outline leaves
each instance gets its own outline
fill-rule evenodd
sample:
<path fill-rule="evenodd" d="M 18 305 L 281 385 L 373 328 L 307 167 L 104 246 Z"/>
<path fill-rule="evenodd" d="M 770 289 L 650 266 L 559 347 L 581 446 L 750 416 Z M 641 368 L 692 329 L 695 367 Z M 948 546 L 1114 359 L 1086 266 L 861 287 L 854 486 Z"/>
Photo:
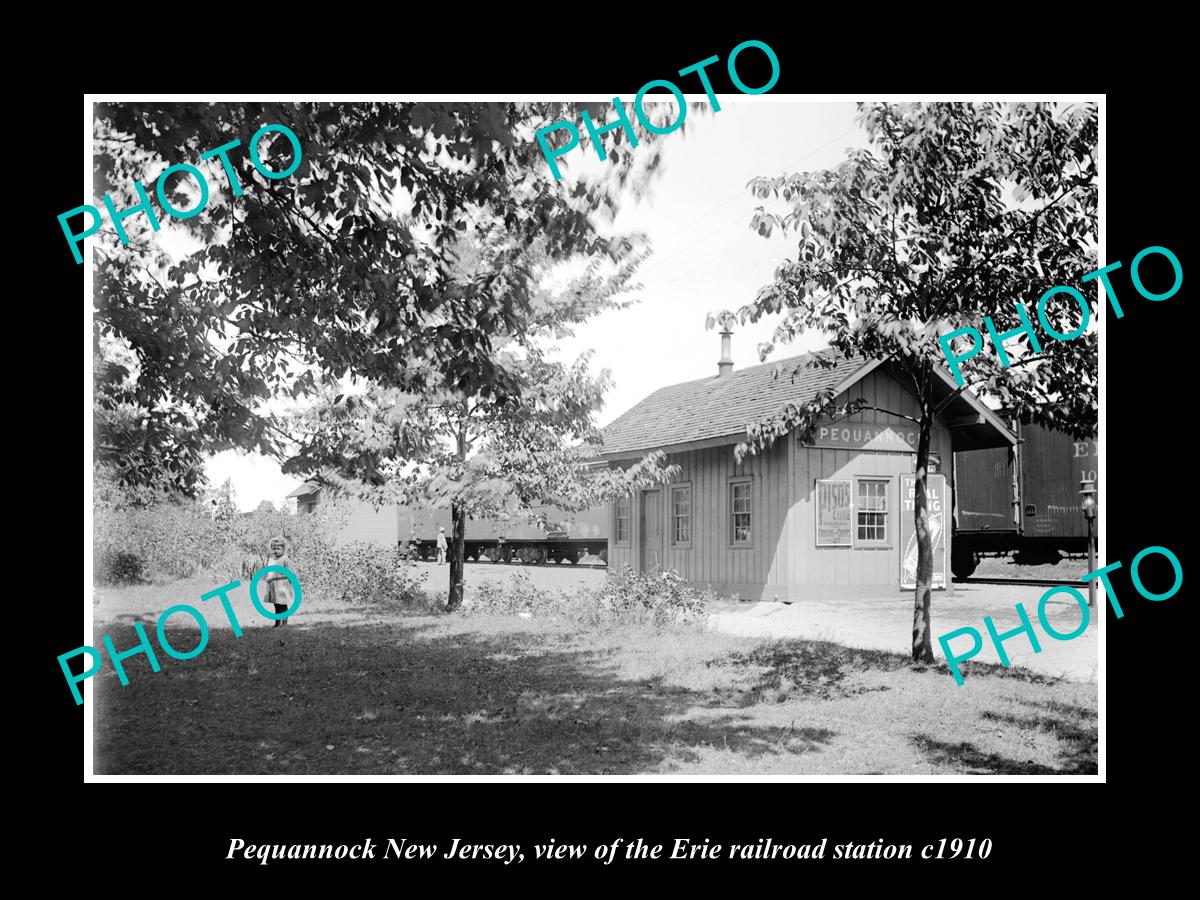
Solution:
<path fill-rule="evenodd" d="M 199 457 L 164 439 L 163 418 L 179 411 L 189 417 L 190 447 L 199 452 L 231 447 L 283 456 L 290 446 L 279 419 L 263 410 L 268 397 L 310 397 L 347 376 L 406 391 L 444 383 L 469 394 L 515 396 L 522 384 L 497 363 L 491 336 L 525 334 L 537 305 L 535 273 L 512 263 L 531 248 L 551 263 L 582 253 L 632 260 L 627 236 L 603 236 L 597 226 L 614 213 L 625 190 L 640 191 L 654 177 L 653 145 L 606 168 L 599 178 L 561 186 L 544 176 L 541 152 L 527 137 L 532 129 L 569 115 L 573 106 L 552 103 L 432 104 L 229 103 L 187 104 L 116 103 L 97 106 L 95 129 L 98 182 L 119 204 L 132 182 L 176 162 L 198 164 L 209 180 L 211 201 L 202 215 L 169 222 L 199 246 L 176 262 L 139 217 L 127 220 L 132 242 L 122 247 L 108 228 L 93 239 L 97 254 L 94 331 L 97 345 L 106 340 L 131 352 L 136 375 L 120 401 L 154 424 L 144 431 L 151 453 L 178 466 L 193 467 Z M 265 122 L 291 127 L 303 148 L 303 165 L 289 178 L 267 181 L 252 168 L 244 142 Z M 503 223 L 510 247 L 488 257 L 489 268 L 450 289 L 445 261 L 447 247 L 482 221 Z M 235 198 L 219 161 L 199 162 L 200 153 L 235 139 L 244 143 L 229 154 L 230 166 L 245 192 Z M 263 152 L 280 168 L 291 153 L 287 140 L 263 140 Z M 99 421 L 98 445 L 124 446 L 108 436 L 109 421 Z M 579 296 L 579 308 L 608 302 L 602 295 Z M 154 477 L 149 470 L 129 466 L 128 478 Z M 194 490 L 198 475 L 182 485 Z"/>
<path fill-rule="evenodd" d="M 751 179 L 749 189 L 756 198 L 784 200 L 785 213 L 756 208 L 749 225 L 763 235 L 779 227 L 797 234 L 797 251 L 745 307 L 709 316 L 709 322 L 733 315 L 742 322 L 779 315 L 773 343 L 760 346 L 760 355 L 809 331 L 821 331 L 842 354 L 898 358 L 910 373 L 946 364 L 935 336 L 966 325 L 978 328 L 988 315 L 1000 332 L 1018 327 L 1017 300 L 1033 306 L 1044 291 L 1058 284 L 1079 286 L 1095 315 L 1098 301 L 1094 284 L 1080 285 L 1079 278 L 1096 267 L 1096 173 L 1097 112 L 1094 105 L 959 103 L 907 104 L 859 104 L 859 119 L 872 146 L 850 150 L 844 163 L 824 171 Z M 1038 357 L 1024 338 L 1013 338 L 1004 346 L 1023 366 L 1002 368 L 994 354 L 983 352 L 969 363 L 977 391 L 1079 436 L 1095 432 L 1097 401 L 1097 339 L 1094 331 L 1070 342 L 1044 340 Z M 782 415 L 751 427 L 747 449 L 773 440 L 787 423 L 802 424 L 801 419 Z M 1063 303 L 1050 312 L 1059 331 L 1073 331 L 1079 312 Z"/>
<path fill-rule="evenodd" d="M 620 494 L 666 479 L 673 470 L 659 454 L 631 467 L 611 470 L 594 462 L 599 434 L 594 418 L 610 385 L 608 372 L 590 373 L 588 353 L 570 365 L 548 358 L 544 346 L 599 312 L 627 305 L 633 276 L 645 255 L 645 240 L 636 235 L 609 242 L 615 253 L 590 259 L 581 274 L 554 288 L 546 286 L 554 261 L 539 243 L 517 253 L 504 229 L 479 222 L 475 233 L 448 245 L 441 265 L 446 296 L 456 296 L 495 267 L 496 258 L 501 256 L 536 282 L 526 314 L 517 326 L 498 326 L 491 336 L 492 364 L 502 368 L 516 389 L 504 393 L 480 390 L 449 380 L 429 363 L 411 363 L 402 381 L 412 385 L 408 391 L 376 382 L 342 406 L 324 401 L 297 417 L 294 427 L 301 447 L 284 469 L 300 473 L 319 472 L 332 487 L 380 503 L 452 506 L 474 516 L 531 517 L 546 503 L 567 510 L 590 509 Z"/>

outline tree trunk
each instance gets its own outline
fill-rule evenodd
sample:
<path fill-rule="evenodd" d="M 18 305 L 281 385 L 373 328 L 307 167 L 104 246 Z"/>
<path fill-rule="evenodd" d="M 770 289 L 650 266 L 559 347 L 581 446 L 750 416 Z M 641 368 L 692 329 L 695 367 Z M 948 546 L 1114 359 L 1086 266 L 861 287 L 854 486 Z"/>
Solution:
<path fill-rule="evenodd" d="M 448 549 L 449 557 L 449 592 L 446 609 L 449 613 L 463 605 L 465 576 L 464 572 L 466 511 L 464 506 L 456 501 L 451 503 L 452 530 Z M 457 453 L 460 463 L 465 464 L 466 458 L 467 438 L 464 426 L 460 426 L 457 438 Z"/>
<path fill-rule="evenodd" d="M 463 600 L 465 579 L 464 574 L 466 512 L 464 507 L 456 503 L 452 503 L 452 532 L 449 547 L 449 595 L 447 603 L 447 611 L 453 611 L 462 605 Z"/>
<path fill-rule="evenodd" d="M 933 552 L 928 513 L 927 475 L 933 418 L 931 381 L 928 362 L 923 362 L 921 370 L 919 403 L 921 409 L 915 480 L 914 513 L 918 555 L 915 585 L 914 612 L 912 636 L 912 658 L 914 662 L 929 663 L 934 661 L 931 642 L 931 623 L 930 612 L 933 570 Z"/>

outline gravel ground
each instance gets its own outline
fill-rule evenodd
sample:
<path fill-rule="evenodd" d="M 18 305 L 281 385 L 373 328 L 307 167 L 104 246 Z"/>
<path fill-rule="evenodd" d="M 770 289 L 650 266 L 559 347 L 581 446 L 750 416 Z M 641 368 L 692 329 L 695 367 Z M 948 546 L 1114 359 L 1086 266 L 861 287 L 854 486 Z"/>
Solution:
<path fill-rule="evenodd" d="M 999 659 L 985 629 L 982 617 L 990 615 L 1000 634 L 1020 625 L 1014 606 L 1020 601 L 1029 615 L 1040 642 L 1042 652 L 1035 654 L 1026 635 L 1017 635 L 1004 643 L 1012 665 L 1075 681 L 1095 682 L 1098 669 L 1098 620 L 1102 618 L 1093 610 L 1088 628 L 1079 638 L 1061 642 L 1046 635 L 1037 619 L 1037 605 L 1045 587 L 956 584 L 953 598 L 935 590 L 932 601 L 933 649 L 937 658 L 944 658 L 937 637 L 960 627 L 973 627 L 983 635 L 984 647 L 974 660 L 999 664 Z M 722 632 L 749 636 L 796 637 L 830 640 L 847 646 L 905 653 L 910 649 L 913 606 L 912 593 L 845 601 L 804 601 L 788 605 L 779 603 L 723 604 L 710 616 L 709 627 Z M 1057 631 L 1068 634 L 1080 625 L 1080 609 L 1076 602 L 1060 595 L 1047 603 L 1048 619 Z M 968 635 L 953 640 L 952 650 L 966 649 L 971 644 Z M 1105 603 L 1102 592 L 1097 603 Z"/>

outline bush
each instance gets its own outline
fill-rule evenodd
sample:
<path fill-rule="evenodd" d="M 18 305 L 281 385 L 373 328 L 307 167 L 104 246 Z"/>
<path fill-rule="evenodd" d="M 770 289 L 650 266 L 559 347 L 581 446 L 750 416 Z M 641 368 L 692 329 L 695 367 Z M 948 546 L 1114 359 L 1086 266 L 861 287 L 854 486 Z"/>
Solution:
<path fill-rule="evenodd" d="M 586 614 L 595 624 L 636 622 L 653 624 L 657 627 L 672 624 L 691 624 L 705 620 L 706 605 L 717 597 L 713 591 L 699 591 L 674 570 L 655 569 L 647 573 L 637 572 L 627 565 L 618 572 L 610 570 L 609 577 L 602 587 L 585 592 L 587 596 Z"/>
<path fill-rule="evenodd" d="M 99 562 L 99 567 L 102 579 L 106 583 L 123 585 L 144 583 L 147 579 L 147 566 L 145 560 L 135 553 L 127 551 L 111 551 L 103 555 Z"/>
<path fill-rule="evenodd" d="M 510 615 L 526 612 L 538 615 L 566 612 L 567 597 L 560 592 L 549 592 L 536 587 L 527 573 L 517 569 L 507 583 L 488 581 L 481 584 L 471 599 L 464 604 L 464 609 L 491 614 Z"/>
<path fill-rule="evenodd" d="M 327 601 L 385 609 L 426 613 L 434 609 L 437 604 L 424 590 L 427 571 L 415 577 L 409 563 L 398 548 L 386 549 L 370 544 L 356 543 L 347 545 L 326 544 L 313 547 L 311 552 L 303 561 L 297 560 L 298 575 Z"/>
<path fill-rule="evenodd" d="M 211 579 L 214 585 L 249 580 L 258 569 L 269 564 L 269 544 L 274 537 L 283 536 L 303 590 L 321 601 L 427 612 L 434 604 L 423 591 L 424 575 L 417 579 L 396 549 L 364 544 L 343 545 L 337 540 L 348 508 L 336 502 L 324 503 L 311 514 L 270 511 L 214 516 L 212 504 L 117 488 L 98 475 L 94 494 L 95 578 L 99 584 L 125 584 L 140 580 L 161 584 L 180 579 L 199 577 Z"/>
<path fill-rule="evenodd" d="M 516 571 L 507 585 L 488 581 L 480 586 L 471 602 L 464 607 L 468 612 L 507 615 L 527 613 L 537 616 L 560 615 L 585 625 L 601 627 L 628 624 L 648 624 L 658 628 L 675 624 L 693 624 L 705 620 L 706 603 L 717 598 L 712 591 L 700 592 L 674 570 L 656 570 L 643 574 L 626 565 L 619 573 L 610 570 L 608 581 L 600 588 L 583 590 L 571 595 L 537 589 L 527 573 Z"/>

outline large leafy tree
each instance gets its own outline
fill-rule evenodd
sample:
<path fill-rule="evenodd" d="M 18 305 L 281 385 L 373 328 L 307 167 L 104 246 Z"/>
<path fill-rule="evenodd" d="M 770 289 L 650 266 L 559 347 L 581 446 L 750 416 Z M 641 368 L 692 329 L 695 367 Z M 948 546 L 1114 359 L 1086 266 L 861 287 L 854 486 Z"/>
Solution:
<path fill-rule="evenodd" d="M 594 419 L 610 383 L 608 373 L 590 374 L 587 354 L 569 365 L 552 358 L 548 352 L 554 341 L 571 335 L 575 326 L 602 311 L 627 305 L 631 278 L 644 255 L 642 238 L 631 235 L 619 245 L 625 248 L 612 268 L 593 257 L 578 274 L 552 287 L 554 261 L 539 241 L 525 251 L 521 261 L 541 287 L 533 293 L 523 331 L 492 334 L 494 359 L 520 386 L 504 396 L 450 382 L 433 371 L 400 379 L 404 384 L 424 386 L 419 392 L 370 383 L 362 393 L 342 394 L 299 415 L 300 449 L 284 468 L 318 475 L 333 486 L 376 502 L 450 506 L 452 525 L 449 550 L 450 580 L 447 609 L 456 609 L 463 600 L 465 528 L 468 516 L 537 517 L 534 508 L 548 504 L 568 511 L 590 508 L 637 488 L 668 479 L 674 470 L 661 454 L 652 454 L 627 469 L 588 464 L 601 438 Z M 497 255 L 507 253 L 513 238 L 497 227 L 447 247 L 450 291 L 490 270 Z M 424 360 L 409 362 L 412 368 L 429 367 Z"/>
<path fill-rule="evenodd" d="M 600 230 L 627 189 L 642 190 L 659 165 L 660 146 L 645 132 L 636 151 L 613 154 L 596 178 L 557 182 L 549 176 L 534 129 L 579 115 L 576 106 L 562 103 L 300 103 L 108 104 L 97 106 L 95 128 L 97 196 L 111 191 L 117 210 L 135 206 L 134 181 L 145 181 L 152 197 L 159 172 L 176 162 L 197 165 L 208 175 L 207 208 L 187 220 L 157 216 L 186 231 L 200 246 L 174 262 L 143 214 L 125 220 L 130 245 L 120 246 L 110 223 L 87 243 L 96 256 L 95 337 L 119 341 L 135 358 L 121 373 L 121 396 L 103 403 L 131 411 L 157 460 L 173 469 L 165 477 L 192 493 L 198 479 L 178 476 L 208 452 L 231 447 L 282 455 L 288 435 L 263 408 L 268 399 L 316 395 L 348 375 L 404 391 L 422 392 L 433 385 L 498 402 L 521 391 L 523 380 L 493 353 L 492 334 L 523 334 L 534 288 L 522 257 L 535 240 L 549 259 L 618 253 L 614 241 Z M 443 263 L 445 246 L 482 219 L 501 223 L 512 240 L 471 280 L 451 283 Z M 293 130 L 302 147 L 300 166 L 285 179 L 265 179 L 251 164 L 247 143 L 261 125 L 280 123 Z M 284 172 L 295 158 L 287 135 L 272 131 L 257 147 L 265 168 Z M 163 186 L 171 205 L 185 211 L 200 201 L 192 176 L 178 171 Z M 110 439 L 107 418 L 98 422 L 98 461 L 118 463 L 128 440 Z M 201 153 L 240 140 L 227 156 L 232 175 L 214 158 L 201 163 Z M 133 484 L 149 477 L 144 467 L 124 466 L 121 477 Z M 230 188 L 234 176 L 243 188 L 239 197 Z M 652 116 L 669 118 L 668 108 L 658 108 Z"/>
<path fill-rule="evenodd" d="M 1000 332 L 1018 327 L 1017 300 L 1033 307 L 1044 292 L 1057 285 L 1081 286 L 1093 317 L 1098 310 L 1094 284 L 1078 285 L 1081 276 L 1096 268 L 1097 109 L 1088 104 L 882 104 L 861 104 L 858 113 L 871 147 L 849 151 L 843 164 L 828 170 L 753 179 L 749 186 L 757 197 L 783 201 L 784 211 L 758 208 L 751 225 L 765 236 L 778 228 L 798 235 L 796 258 L 785 261 L 750 304 L 720 317 L 754 321 L 765 315 L 781 316 L 773 341 L 759 347 L 762 357 L 807 330 L 825 332 L 833 347 L 845 354 L 895 358 L 907 375 L 919 404 L 915 504 L 918 563 L 912 639 L 913 660 L 931 661 L 930 605 L 933 558 L 927 511 L 927 468 L 933 422 L 935 369 L 947 364 L 936 337 L 963 326 L 977 327 L 988 314 Z M 1097 336 L 1094 329 L 1072 341 L 1042 340 L 1040 353 L 1022 336 L 1005 343 L 1012 364 L 1004 368 L 990 348 L 972 360 L 967 387 L 995 397 L 1014 412 L 1079 436 L 1095 433 L 1097 402 Z M 752 452 L 795 428 L 806 431 L 822 416 L 849 414 L 867 405 L 861 398 L 839 406 L 831 393 L 748 426 L 748 439 L 737 452 Z M 1078 306 L 1061 298 L 1046 311 L 1057 332 L 1072 333 L 1083 314 Z M 830 365 L 821 356 L 812 365 Z"/>
<path fill-rule="evenodd" d="M 105 340 L 97 343 L 93 355 L 94 445 L 104 483 L 129 488 L 131 498 L 144 503 L 147 497 L 194 496 L 200 491 L 203 481 L 203 454 L 196 440 L 193 417 L 187 409 L 154 410 L 146 408 L 137 397 L 132 373 L 136 371 L 134 356 L 116 342 Z"/>

